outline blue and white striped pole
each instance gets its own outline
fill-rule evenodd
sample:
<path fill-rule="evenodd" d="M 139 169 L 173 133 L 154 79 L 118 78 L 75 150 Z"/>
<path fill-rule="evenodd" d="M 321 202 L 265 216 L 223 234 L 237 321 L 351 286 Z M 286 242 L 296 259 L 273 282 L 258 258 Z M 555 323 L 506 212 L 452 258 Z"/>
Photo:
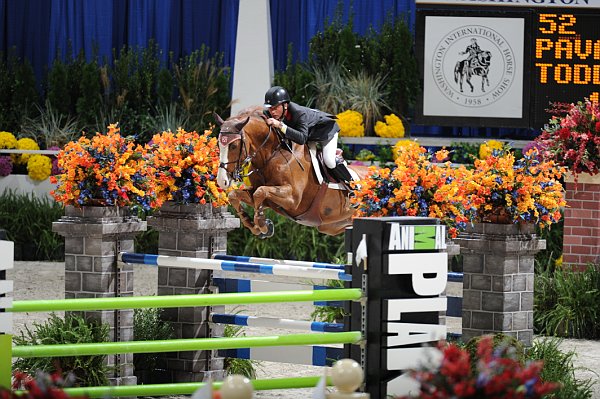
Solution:
<path fill-rule="evenodd" d="M 346 266 L 339 264 L 335 264 L 315 262 L 311 262 L 291 260 L 280 260 L 268 258 L 253 257 L 229 255 L 223 254 L 217 254 L 213 256 L 213 259 L 232 261 L 239 262 L 244 262 L 265 264 L 274 265 L 285 265 L 305 267 L 316 268 L 320 268 L 344 270 Z"/>
<path fill-rule="evenodd" d="M 243 315 L 235 314 L 227 314 L 215 313 L 210 315 L 209 320 L 214 323 L 253 327 L 278 328 L 304 331 L 323 332 L 343 332 L 344 325 L 341 323 L 334 323 L 297 320 Z"/>
<path fill-rule="evenodd" d="M 121 252 L 118 257 L 119 261 L 132 264 L 142 264 L 158 266 L 184 267 L 208 270 L 215 270 L 264 274 L 293 277 L 334 280 L 351 281 L 352 277 L 344 272 L 336 269 L 311 268 L 307 267 L 283 265 L 270 265 L 253 263 L 225 261 L 213 259 L 190 258 L 161 255 L 157 255 Z"/>

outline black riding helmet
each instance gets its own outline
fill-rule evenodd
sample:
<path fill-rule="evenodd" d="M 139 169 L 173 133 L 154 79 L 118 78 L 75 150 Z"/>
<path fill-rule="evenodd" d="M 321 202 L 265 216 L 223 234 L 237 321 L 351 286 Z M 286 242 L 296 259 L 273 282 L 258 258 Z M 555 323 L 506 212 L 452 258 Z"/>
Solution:
<path fill-rule="evenodd" d="M 265 101 L 264 106 L 268 108 L 283 103 L 290 102 L 291 100 L 288 91 L 284 88 L 280 86 L 273 86 L 266 92 L 265 97 Z"/>

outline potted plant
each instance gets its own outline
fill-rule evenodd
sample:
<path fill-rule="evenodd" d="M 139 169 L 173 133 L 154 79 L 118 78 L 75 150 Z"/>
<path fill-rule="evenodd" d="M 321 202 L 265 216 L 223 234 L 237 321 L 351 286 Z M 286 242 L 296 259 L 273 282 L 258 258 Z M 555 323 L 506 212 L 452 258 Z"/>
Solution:
<path fill-rule="evenodd" d="M 535 141 L 542 146 L 542 156 L 546 159 L 551 159 L 560 165 L 568 167 L 576 181 L 579 174 L 584 173 L 595 175 L 599 172 L 600 162 L 600 108 L 598 103 L 586 100 L 570 104 L 554 103 L 550 111 L 554 114 Z"/>
<path fill-rule="evenodd" d="M 409 373 L 419 384 L 418 398 L 434 398 L 438 399 L 451 398 L 541 398 L 557 390 L 560 385 L 554 382 L 543 381 L 540 376 L 544 364 L 540 361 L 523 363 L 519 360 L 514 347 L 502 344 L 494 349 L 493 336 L 486 336 L 479 340 L 475 357 L 471 358 L 469 351 L 454 344 L 442 344 L 441 348 L 442 354 L 441 365 L 437 368 L 414 370 Z M 402 398 L 409 398 L 415 396 L 406 396 Z"/>
<path fill-rule="evenodd" d="M 117 125 L 109 125 L 107 134 L 97 133 L 91 139 L 83 136 L 76 141 L 68 143 L 57 155 L 60 174 L 51 177 L 51 182 L 58 187 L 50 193 L 56 200 L 64 204 L 78 207 L 90 205 L 99 206 L 106 206 L 129 207 L 135 210 L 149 211 L 160 206 L 162 202 L 157 195 L 154 178 L 154 167 L 147 161 L 148 155 L 146 150 L 143 146 L 135 144 L 133 138 L 122 136 Z"/>

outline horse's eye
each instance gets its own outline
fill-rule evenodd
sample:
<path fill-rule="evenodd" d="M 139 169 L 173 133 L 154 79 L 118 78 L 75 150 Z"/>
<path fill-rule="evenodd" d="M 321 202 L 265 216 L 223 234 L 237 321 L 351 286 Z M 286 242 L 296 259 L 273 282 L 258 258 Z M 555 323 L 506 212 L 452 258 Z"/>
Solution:
<path fill-rule="evenodd" d="M 237 143 L 233 143 L 230 145 L 230 149 L 233 150 L 237 149 Z"/>

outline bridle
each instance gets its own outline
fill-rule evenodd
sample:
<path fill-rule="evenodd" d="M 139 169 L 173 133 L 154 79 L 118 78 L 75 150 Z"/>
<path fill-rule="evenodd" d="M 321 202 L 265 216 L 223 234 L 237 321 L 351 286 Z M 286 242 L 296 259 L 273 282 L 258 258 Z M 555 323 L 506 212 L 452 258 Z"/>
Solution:
<path fill-rule="evenodd" d="M 221 145 L 229 147 L 230 144 L 235 141 L 240 140 L 241 144 L 237 159 L 233 161 L 223 162 L 219 162 L 219 168 L 224 169 L 226 173 L 230 173 L 227 170 L 227 166 L 235 163 L 235 168 L 231 175 L 234 181 L 241 181 L 255 172 L 260 172 L 260 170 L 255 167 L 251 170 L 249 170 L 252 163 L 261 149 L 268 143 L 273 128 L 269 127 L 269 131 L 262 143 L 251 154 L 247 146 L 247 142 L 245 139 L 244 127 L 239 132 L 224 130 L 220 130 L 219 139 Z M 265 161 L 265 165 L 274 156 L 277 150 L 281 148 L 281 141 L 279 141 L 277 148 L 272 152 L 270 157 Z"/>

